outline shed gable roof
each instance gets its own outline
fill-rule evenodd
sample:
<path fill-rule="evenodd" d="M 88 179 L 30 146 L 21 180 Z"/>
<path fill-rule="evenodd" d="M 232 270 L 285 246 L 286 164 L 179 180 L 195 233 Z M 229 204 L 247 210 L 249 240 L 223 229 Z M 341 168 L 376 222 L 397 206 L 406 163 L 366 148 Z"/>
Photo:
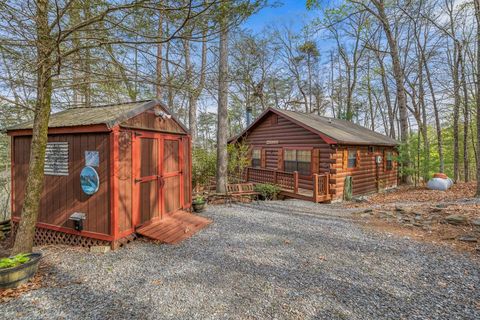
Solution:
<path fill-rule="evenodd" d="M 172 114 L 164 104 L 157 100 L 150 100 L 148 101 L 143 101 L 120 104 L 109 105 L 90 107 L 80 107 L 68 109 L 51 115 L 49 122 L 49 128 L 68 127 L 73 127 L 90 125 L 105 124 L 109 129 L 152 108 L 159 106 L 167 113 Z M 31 120 L 7 128 L 7 131 L 30 129 L 33 127 L 33 121 Z M 172 119 L 187 133 L 188 129 L 172 115 Z"/>
<path fill-rule="evenodd" d="M 232 141 L 242 136 L 250 130 L 269 113 L 272 112 L 281 116 L 300 125 L 306 129 L 318 134 L 329 144 L 371 145 L 395 146 L 400 143 L 396 140 L 364 127 L 345 120 L 325 117 L 313 114 L 307 114 L 299 112 L 279 109 L 275 108 L 269 108 L 261 115 L 246 129 L 240 135 L 230 140 Z"/>

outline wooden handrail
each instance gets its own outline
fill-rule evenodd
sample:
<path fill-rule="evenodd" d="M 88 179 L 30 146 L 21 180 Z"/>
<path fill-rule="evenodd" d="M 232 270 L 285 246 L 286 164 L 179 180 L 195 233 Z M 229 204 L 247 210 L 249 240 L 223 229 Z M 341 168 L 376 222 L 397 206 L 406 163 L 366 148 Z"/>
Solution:
<path fill-rule="evenodd" d="M 296 171 L 293 172 L 294 178 L 294 193 L 298 193 L 298 172 Z"/>
<path fill-rule="evenodd" d="M 281 171 L 271 169 L 261 168 L 247 167 L 245 173 L 245 181 L 255 182 L 260 183 L 271 183 L 276 184 L 285 189 L 289 189 L 295 191 L 293 192 L 298 192 L 298 173 Z"/>
<path fill-rule="evenodd" d="M 291 172 L 280 171 L 272 169 L 248 167 L 247 166 L 245 174 L 245 182 L 266 183 L 270 183 L 278 185 L 283 189 L 291 190 L 293 193 L 298 194 L 299 190 L 299 174 L 297 171 Z M 329 173 L 319 174 L 312 174 L 313 184 L 313 201 L 317 202 L 329 198 L 330 194 L 329 185 Z"/>

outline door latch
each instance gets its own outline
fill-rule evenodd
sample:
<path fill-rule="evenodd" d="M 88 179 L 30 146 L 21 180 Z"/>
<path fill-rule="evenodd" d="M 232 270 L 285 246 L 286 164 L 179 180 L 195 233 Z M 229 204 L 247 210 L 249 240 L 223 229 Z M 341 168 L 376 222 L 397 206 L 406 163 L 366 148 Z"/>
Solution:
<path fill-rule="evenodd" d="M 165 183 L 165 181 L 163 177 L 159 175 L 157 175 L 157 179 L 160 180 L 160 186 L 162 189 Z"/>

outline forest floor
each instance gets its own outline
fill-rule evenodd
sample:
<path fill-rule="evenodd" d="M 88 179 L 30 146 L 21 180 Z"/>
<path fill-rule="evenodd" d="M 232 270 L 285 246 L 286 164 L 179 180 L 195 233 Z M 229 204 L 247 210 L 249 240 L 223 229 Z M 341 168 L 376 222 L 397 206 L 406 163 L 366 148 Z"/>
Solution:
<path fill-rule="evenodd" d="M 382 231 L 408 236 L 423 241 L 445 244 L 457 249 L 470 251 L 480 255 L 480 198 L 474 198 L 476 187 L 476 182 L 457 184 L 447 191 L 438 191 L 430 190 L 424 187 L 400 187 L 392 191 L 367 197 L 362 197 L 356 201 L 343 204 L 347 208 L 357 209 L 351 214 L 367 226 Z"/>

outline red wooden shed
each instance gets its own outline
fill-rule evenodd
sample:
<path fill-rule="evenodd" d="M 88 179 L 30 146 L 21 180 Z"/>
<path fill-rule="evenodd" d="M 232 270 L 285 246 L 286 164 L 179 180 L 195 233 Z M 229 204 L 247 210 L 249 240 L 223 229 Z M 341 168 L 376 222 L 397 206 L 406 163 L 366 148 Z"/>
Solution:
<path fill-rule="evenodd" d="M 189 236 L 208 223 L 206 219 L 188 213 L 191 207 L 191 146 L 188 131 L 169 111 L 160 101 L 153 100 L 139 102 L 93 107 L 72 108 L 52 115 L 49 122 L 48 140 L 45 164 L 45 182 L 42 195 L 35 239 L 35 244 L 62 243 L 88 246 L 109 243 L 114 249 L 138 233 L 169 243 L 175 243 Z M 7 132 L 11 137 L 12 221 L 19 221 L 23 202 L 29 163 L 32 126 L 31 121 L 8 128 Z M 87 166 L 89 171 L 83 171 Z"/>

